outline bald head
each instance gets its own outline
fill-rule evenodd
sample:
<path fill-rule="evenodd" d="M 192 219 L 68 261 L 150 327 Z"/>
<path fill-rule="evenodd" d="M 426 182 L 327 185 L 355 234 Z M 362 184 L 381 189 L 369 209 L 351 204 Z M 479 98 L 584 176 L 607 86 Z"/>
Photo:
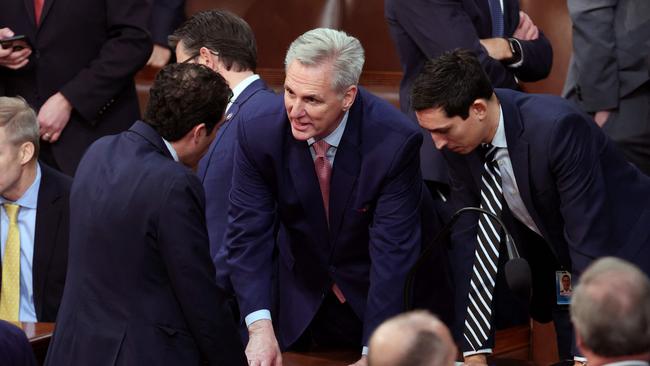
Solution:
<path fill-rule="evenodd" d="M 456 349 L 449 331 L 445 325 L 436 317 L 425 311 L 413 311 L 392 318 L 386 321 L 375 330 L 369 342 L 369 366 L 400 366 L 404 365 L 415 366 L 453 366 L 456 355 Z"/>

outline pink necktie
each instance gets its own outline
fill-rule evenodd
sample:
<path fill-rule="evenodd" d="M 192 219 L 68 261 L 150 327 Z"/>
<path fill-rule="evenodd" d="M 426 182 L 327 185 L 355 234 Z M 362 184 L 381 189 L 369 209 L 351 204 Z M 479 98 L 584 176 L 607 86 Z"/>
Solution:
<path fill-rule="evenodd" d="M 39 25 L 43 7 L 44 3 L 44 0 L 34 0 L 35 19 L 37 27 Z"/>
<path fill-rule="evenodd" d="M 314 161 L 316 175 L 317 175 L 324 205 L 326 217 L 329 225 L 329 202 L 330 184 L 332 169 L 332 167 L 326 155 L 330 145 L 324 140 L 319 140 L 312 145 L 316 154 L 316 157 Z M 345 296 L 335 282 L 332 286 L 332 291 L 341 303 L 345 303 L 346 301 Z"/>

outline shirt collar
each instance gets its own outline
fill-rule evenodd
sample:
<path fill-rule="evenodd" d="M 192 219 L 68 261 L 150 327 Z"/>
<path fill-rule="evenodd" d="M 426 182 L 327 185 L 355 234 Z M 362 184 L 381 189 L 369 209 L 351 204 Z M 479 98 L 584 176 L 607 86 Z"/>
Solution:
<path fill-rule="evenodd" d="M 0 203 L 14 203 L 18 205 L 22 208 L 28 208 L 35 209 L 37 208 L 38 194 L 40 188 L 41 176 L 41 170 L 40 165 L 37 161 L 36 166 L 36 175 L 34 180 L 30 186 L 19 199 L 14 202 L 8 200 L 1 196 L 0 197 Z"/>
<path fill-rule="evenodd" d="M 233 88 L 232 89 L 233 95 L 231 99 L 231 103 L 234 102 L 245 89 L 256 80 L 260 79 L 260 76 L 258 74 L 254 74 L 250 76 L 241 81 Z"/>
<path fill-rule="evenodd" d="M 174 161 L 179 162 L 179 159 L 176 151 L 173 147 L 170 142 L 163 138 L 162 140 L 168 149 L 174 160 Z"/>
<path fill-rule="evenodd" d="M 493 146 L 501 148 L 507 148 L 507 142 L 505 132 L 503 113 L 502 109 L 499 103 L 499 120 L 497 129 L 491 143 Z"/>
<path fill-rule="evenodd" d="M 349 111 L 346 111 L 341 121 L 336 129 L 323 139 L 328 143 L 331 147 L 338 148 L 341 139 L 346 127 L 349 114 Z M 310 146 L 317 141 L 313 137 L 308 139 L 309 146 Z"/>

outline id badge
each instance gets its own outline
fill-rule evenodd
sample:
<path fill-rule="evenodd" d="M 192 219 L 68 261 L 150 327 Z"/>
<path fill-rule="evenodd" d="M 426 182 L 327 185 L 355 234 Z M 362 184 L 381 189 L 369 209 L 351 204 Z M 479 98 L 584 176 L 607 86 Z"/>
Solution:
<path fill-rule="evenodd" d="M 570 304 L 571 300 L 572 292 L 572 276 L 570 272 L 566 271 L 556 271 L 556 297 L 558 305 L 566 305 Z"/>

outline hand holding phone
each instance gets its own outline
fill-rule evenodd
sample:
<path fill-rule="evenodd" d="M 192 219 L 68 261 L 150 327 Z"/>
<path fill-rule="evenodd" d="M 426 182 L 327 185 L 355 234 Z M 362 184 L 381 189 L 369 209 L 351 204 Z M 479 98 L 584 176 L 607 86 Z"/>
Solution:
<path fill-rule="evenodd" d="M 5 38 L 0 38 L 0 45 L 3 49 L 7 49 L 11 48 L 13 52 L 14 51 L 18 51 L 22 50 L 26 48 L 31 48 L 28 40 L 25 35 L 16 35 L 11 37 Z"/>

